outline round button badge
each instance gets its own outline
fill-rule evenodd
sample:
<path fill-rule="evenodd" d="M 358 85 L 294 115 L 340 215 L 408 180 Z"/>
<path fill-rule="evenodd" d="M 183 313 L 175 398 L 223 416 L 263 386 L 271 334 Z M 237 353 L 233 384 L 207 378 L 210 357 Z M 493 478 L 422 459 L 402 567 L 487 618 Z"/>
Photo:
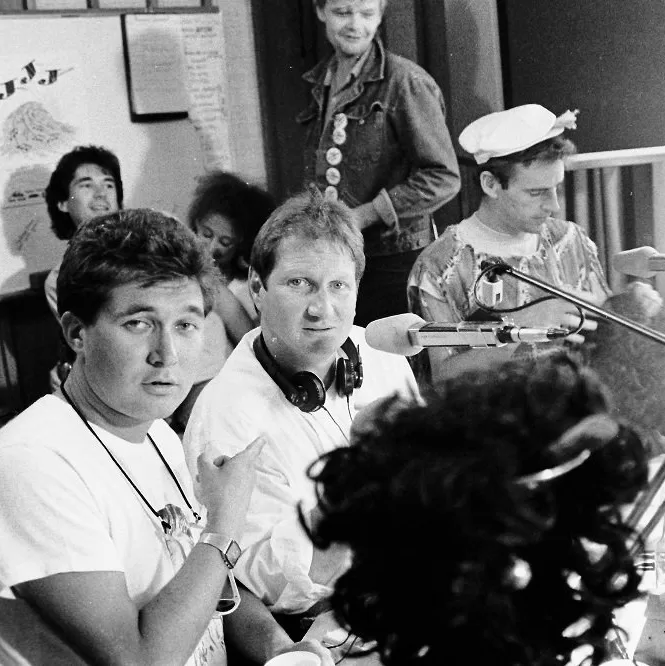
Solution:
<path fill-rule="evenodd" d="M 341 128 L 337 128 L 333 130 L 332 138 L 333 142 L 337 145 L 342 145 L 346 142 L 347 134 L 345 130 Z"/>
<path fill-rule="evenodd" d="M 334 116 L 333 121 L 335 129 L 345 129 L 348 124 L 348 120 L 347 116 L 343 113 L 339 113 Z"/>
<path fill-rule="evenodd" d="M 324 192 L 324 199 L 331 201 L 336 201 L 339 197 L 337 188 L 329 184 L 326 188 Z"/>
<path fill-rule="evenodd" d="M 342 160 L 342 154 L 339 148 L 331 147 L 326 152 L 326 160 L 329 165 L 335 166 L 339 164 Z"/>
<path fill-rule="evenodd" d="M 331 167 L 326 170 L 326 180 L 329 184 L 334 186 L 338 185 L 341 179 L 341 175 L 338 169 L 334 167 Z"/>

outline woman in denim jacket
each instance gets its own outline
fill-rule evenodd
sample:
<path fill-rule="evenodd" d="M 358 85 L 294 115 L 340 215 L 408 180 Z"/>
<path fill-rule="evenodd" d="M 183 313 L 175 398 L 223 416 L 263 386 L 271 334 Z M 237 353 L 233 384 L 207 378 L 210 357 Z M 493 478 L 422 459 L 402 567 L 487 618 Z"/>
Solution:
<path fill-rule="evenodd" d="M 460 187 L 458 164 L 446 124 L 444 100 L 441 91 L 431 76 L 416 64 L 386 51 L 377 33 L 387 0 L 315 0 L 318 18 L 325 24 L 327 37 L 336 52 L 302 77 L 311 86 L 312 102 L 297 118 L 306 130 L 304 157 L 305 183 L 314 183 L 330 197 L 339 198 L 355 209 L 359 227 L 364 235 L 367 267 L 359 292 L 356 323 L 362 325 L 377 318 L 407 311 L 406 283 L 410 268 L 421 250 L 434 239 L 433 213 L 457 194 Z"/>

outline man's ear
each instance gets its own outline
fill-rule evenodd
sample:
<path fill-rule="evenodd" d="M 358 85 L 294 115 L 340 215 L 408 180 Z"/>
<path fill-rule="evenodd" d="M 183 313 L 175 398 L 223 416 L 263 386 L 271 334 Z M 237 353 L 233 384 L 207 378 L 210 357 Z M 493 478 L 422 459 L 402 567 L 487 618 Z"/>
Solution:
<path fill-rule="evenodd" d="M 57 206 L 60 211 L 64 213 L 68 213 L 68 199 L 65 199 L 67 200 L 57 202 Z"/>
<path fill-rule="evenodd" d="M 83 351 L 84 342 L 85 326 L 78 317 L 69 311 L 67 311 L 61 316 L 60 321 L 63 336 L 67 344 L 77 355 Z"/>
<path fill-rule="evenodd" d="M 323 9 L 319 7 L 319 6 L 316 0 L 312 0 L 318 18 L 321 22 L 325 22 L 325 15 Z"/>
<path fill-rule="evenodd" d="M 257 312 L 261 313 L 261 305 L 265 291 L 265 287 L 261 278 L 251 266 L 249 270 L 248 281 L 250 294 Z"/>
<path fill-rule="evenodd" d="M 498 196 L 498 190 L 502 189 L 501 183 L 495 175 L 489 171 L 482 171 L 480 175 L 480 186 L 484 194 L 494 199 Z"/>

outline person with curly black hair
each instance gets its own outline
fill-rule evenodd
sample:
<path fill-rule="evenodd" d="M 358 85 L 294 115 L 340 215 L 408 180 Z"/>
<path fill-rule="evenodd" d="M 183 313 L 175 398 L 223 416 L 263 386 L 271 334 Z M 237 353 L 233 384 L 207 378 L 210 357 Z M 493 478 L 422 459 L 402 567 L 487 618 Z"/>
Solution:
<path fill-rule="evenodd" d="M 274 199 L 268 192 L 233 173 L 214 170 L 201 178 L 194 193 L 187 217 L 190 227 L 208 242 L 216 264 L 222 274 L 223 280 L 244 305 L 250 317 L 256 316 L 247 285 L 247 278 L 251 249 L 255 238 L 260 228 L 276 207 Z"/>
<path fill-rule="evenodd" d="M 184 432 L 195 402 L 205 386 L 221 369 L 229 355 L 245 334 L 258 325 L 258 315 L 251 298 L 248 285 L 248 273 L 250 253 L 255 237 L 276 206 L 272 197 L 268 192 L 230 172 L 214 171 L 202 176 L 194 193 L 187 217 L 188 224 L 207 245 L 218 269 L 219 282 L 215 293 L 215 306 L 206 319 L 203 352 L 198 363 L 195 382 L 189 394 L 172 416 L 171 424 L 180 434 Z"/>
<path fill-rule="evenodd" d="M 425 404 L 408 404 L 389 399 L 354 426 L 352 446 L 331 450 L 309 469 L 319 494 L 319 515 L 308 528 L 316 547 L 344 544 L 353 552 L 351 567 L 337 580 L 331 602 L 338 621 L 365 642 L 374 641 L 384 666 L 491 664 L 495 666 L 547 666 L 568 663 L 573 650 L 586 646 L 595 665 L 607 657 L 606 636 L 613 625 L 613 610 L 637 597 L 640 578 L 629 549 L 635 536 L 619 510 L 634 499 L 647 480 L 647 460 L 644 442 L 635 430 L 611 417 L 608 396 L 598 377 L 567 354 L 559 351 L 538 359 L 515 360 L 486 371 L 470 371 L 443 382 Z"/>
<path fill-rule="evenodd" d="M 581 350 L 591 366 L 605 384 L 612 394 L 616 414 L 648 430 L 665 434 L 665 412 L 662 399 L 662 389 L 665 378 L 665 358 L 662 345 L 615 323 L 601 319 L 595 332 L 590 335 L 586 345 Z M 603 304 L 603 308 L 660 332 L 665 331 L 665 311 L 662 298 L 654 288 L 646 282 L 633 281 L 623 293 L 613 295 Z M 654 440 L 660 445 L 654 454 L 665 453 L 665 444 Z"/>

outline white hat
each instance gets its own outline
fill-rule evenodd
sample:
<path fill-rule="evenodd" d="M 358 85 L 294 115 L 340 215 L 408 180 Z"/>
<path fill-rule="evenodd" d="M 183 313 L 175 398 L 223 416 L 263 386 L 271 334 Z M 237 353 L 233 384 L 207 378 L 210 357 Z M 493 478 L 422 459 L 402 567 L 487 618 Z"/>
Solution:
<path fill-rule="evenodd" d="M 493 157 L 499 157 L 519 152 L 549 138 L 559 135 L 566 129 L 575 129 L 578 110 L 566 112 L 557 118 L 554 114 L 539 104 L 527 104 L 503 111 L 492 113 L 477 119 L 465 128 L 460 135 L 459 143 L 466 151 L 472 154 L 478 164 L 483 164 Z"/>

